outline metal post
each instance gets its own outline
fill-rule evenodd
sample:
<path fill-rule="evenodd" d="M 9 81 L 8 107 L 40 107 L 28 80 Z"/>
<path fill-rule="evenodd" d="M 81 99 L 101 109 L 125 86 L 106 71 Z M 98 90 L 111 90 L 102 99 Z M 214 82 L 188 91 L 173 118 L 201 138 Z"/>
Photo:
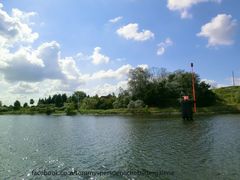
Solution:
<path fill-rule="evenodd" d="M 78 99 L 78 112 L 79 110 L 79 94 L 77 95 Z"/>
<path fill-rule="evenodd" d="M 195 78 L 193 68 L 193 63 L 191 63 L 192 73 L 192 89 L 194 104 L 194 113 L 198 112 L 197 111 L 196 106 L 196 100 L 195 87 Z"/>
<path fill-rule="evenodd" d="M 232 71 L 233 84 L 234 87 L 235 85 L 235 80 L 234 71 Z"/>

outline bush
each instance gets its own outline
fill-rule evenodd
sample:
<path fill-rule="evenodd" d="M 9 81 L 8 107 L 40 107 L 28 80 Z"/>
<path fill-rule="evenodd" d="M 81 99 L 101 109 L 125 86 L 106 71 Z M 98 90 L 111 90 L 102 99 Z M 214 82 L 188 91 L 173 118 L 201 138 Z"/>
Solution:
<path fill-rule="evenodd" d="M 6 112 L 10 110 L 6 107 L 0 107 L 0 112 Z"/>
<path fill-rule="evenodd" d="M 145 107 L 145 105 L 143 101 L 141 100 L 137 100 L 135 101 L 131 100 L 128 105 L 128 107 L 127 105 L 128 109 L 141 108 Z"/>
<path fill-rule="evenodd" d="M 74 109 L 74 104 L 68 104 L 66 107 L 65 111 L 66 115 L 76 115 L 76 111 Z"/>
<path fill-rule="evenodd" d="M 49 115 L 53 113 L 54 112 L 56 111 L 52 108 L 50 108 L 48 107 L 45 111 L 46 114 Z"/>
<path fill-rule="evenodd" d="M 145 106 L 143 101 L 141 100 L 136 100 L 134 103 L 135 108 L 143 108 Z"/>
<path fill-rule="evenodd" d="M 127 106 L 128 109 L 132 109 L 135 108 L 135 103 L 132 99 Z"/>

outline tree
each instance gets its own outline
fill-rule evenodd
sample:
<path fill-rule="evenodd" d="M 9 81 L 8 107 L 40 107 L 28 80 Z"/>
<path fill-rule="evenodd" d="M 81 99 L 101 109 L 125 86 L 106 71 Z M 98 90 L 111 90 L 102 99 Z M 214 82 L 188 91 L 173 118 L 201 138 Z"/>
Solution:
<path fill-rule="evenodd" d="M 62 107 L 64 105 L 61 94 L 58 94 L 55 99 L 55 106 L 58 107 Z"/>
<path fill-rule="evenodd" d="M 28 106 L 27 102 L 25 102 L 23 106 L 25 108 L 29 107 Z"/>
<path fill-rule="evenodd" d="M 81 104 L 83 100 L 83 99 L 87 97 L 86 93 L 82 91 L 78 91 L 74 92 L 74 93 L 69 99 L 69 101 L 74 103 L 75 107 L 75 108 L 79 108 L 79 107 Z"/>
<path fill-rule="evenodd" d="M 203 107 L 204 106 L 210 106 L 215 104 L 217 100 L 217 97 L 215 93 L 209 89 L 210 87 L 210 85 L 205 83 L 206 82 L 200 82 L 202 83 L 198 84 L 196 93 L 197 101 L 197 106 Z"/>
<path fill-rule="evenodd" d="M 64 104 L 67 100 L 67 96 L 64 92 L 64 94 L 62 94 L 62 100 Z"/>
<path fill-rule="evenodd" d="M 30 104 L 33 105 L 34 104 L 34 100 L 32 99 L 30 99 Z"/>
<path fill-rule="evenodd" d="M 99 101 L 99 97 L 98 99 L 95 95 L 95 97 L 84 98 L 81 104 L 81 108 L 84 109 L 97 109 L 97 108 Z"/>
<path fill-rule="evenodd" d="M 139 99 L 144 101 L 145 102 L 147 100 L 146 93 L 148 90 L 148 86 L 149 88 L 150 81 L 149 81 L 151 76 L 147 69 L 145 69 L 138 67 L 138 68 L 131 70 L 130 70 L 129 74 L 129 78 L 130 80 L 128 82 L 129 89 L 128 89 L 131 95 L 133 100 L 135 100 Z"/>
<path fill-rule="evenodd" d="M 147 69 L 137 68 L 135 69 L 131 70 L 129 74 L 128 91 L 131 96 L 131 100 L 143 100 L 146 105 L 156 107 L 154 106 L 164 107 L 168 107 L 179 106 L 179 99 L 184 95 L 188 95 L 193 100 L 192 93 L 192 73 L 183 71 L 184 70 L 178 70 L 169 74 L 165 69 L 159 69 L 155 68 Z M 207 106 L 215 104 L 217 98 L 215 94 L 210 90 L 210 86 L 205 83 L 200 81 L 199 75 L 194 74 L 195 80 L 196 93 L 197 103 L 198 106 Z M 119 97 L 114 103 L 114 107 L 116 108 L 122 105 Z M 131 101 L 130 106 L 133 104 Z"/>
<path fill-rule="evenodd" d="M 14 110 L 19 110 L 21 108 L 21 104 L 17 99 L 14 103 Z"/>

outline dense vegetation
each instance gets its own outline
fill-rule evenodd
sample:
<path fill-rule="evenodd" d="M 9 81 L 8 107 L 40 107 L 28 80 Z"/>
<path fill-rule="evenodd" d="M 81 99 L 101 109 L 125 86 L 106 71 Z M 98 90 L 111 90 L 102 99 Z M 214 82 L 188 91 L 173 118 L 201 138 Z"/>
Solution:
<path fill-rule="evenodd" d="M 213 92 L 219 97 L 221 97 L 221 100 L 223 104 L 234 105 L 239 105 L 240 103 L 240 86 L 230 86 L 228 87 L 224 87 L 216 89 L 213 89 Z"/>
<path fill-rule="evenodd" d="M 2 106 L 0 103 L 0 112 L 7 112 L 38 113 L 43 113 L 50 114 L 54 112 L 64 112 L 69 115 L 76 114 L 77 111 L 82 112 L 95 109 L 96 110 L 123 109 L 129 110 L 140 109 L 146 110 L 151 107 L 164 108 L 178 108 L 182 95 L 189 95 L 192 99 L 192 74 L 182 70 L 178 70 L 174 72 L 167 72 L 166 69 L 153 68 L 149 69 L 138 68 L 130 70 L 129 75 L 128 88 L 125 90 L 121 89 L 117 97 L 114 93 L 106 96 L 100 96 L 96 95 L 91 97 L 84 92 L 78 90 L 68 97 L 67 94 L 57 94 L 44 98 L 40 98 L 35 106 L 33 98 L 29 101 L 30 107 L 27 102 L 22 105 L 17 99 L 12 106 Z M 197 104 L 198 107 L 204 107 L 211 106 L 217 103 L 218 97 L 210 88 L 210 86 L 204 82 L 200 82 L 200 77 L 194 73 L 196 90 Z"/>

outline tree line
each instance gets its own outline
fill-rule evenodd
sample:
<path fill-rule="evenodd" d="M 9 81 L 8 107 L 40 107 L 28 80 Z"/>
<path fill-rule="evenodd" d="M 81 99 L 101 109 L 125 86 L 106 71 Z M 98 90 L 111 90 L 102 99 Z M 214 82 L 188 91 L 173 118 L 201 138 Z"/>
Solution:
<path fill-rule="evenodd" d="M 44 98 L 40 98 L 34 106 L 34 99 L 29 100 L 30 107 L 26 102 L 22 107 L 20 101 L 16 100 L 13 105 L 5 106 L 5 111 L 9 110 L 20 110 L 21 108 L 37 110 L 51 111 L 55 109 L 65 110 L 67 112 L 72 112 L 81 109 L 108 109 L 129 108 L 158 107 L 162 108 L 171 107 L 178 107 L 182 96 L 187 94 L 192 99 L 192 73 L 186 72 L 182 70 L 178 70 L 173 72 L 169 72 L 163 68 L 156 68 L 144 69 L 140 67 L 130 70 L 128 80 L 128 88 L 124 90 L 121 87 L 117 96 L 113 93 L 106 96 L 90 96 L 82 91 L 77 91 L 69 96 L 66 94 L 57 94 Z M 198 74 L 194 74 L 197 102 L 197 106 L 201 107 L 214 105 L 218 99 L 215 93 L 210 89 L 210 85 L 204 82 L 201 82 Z M 4 111 L 2 107 L 0 111 Z"/>

